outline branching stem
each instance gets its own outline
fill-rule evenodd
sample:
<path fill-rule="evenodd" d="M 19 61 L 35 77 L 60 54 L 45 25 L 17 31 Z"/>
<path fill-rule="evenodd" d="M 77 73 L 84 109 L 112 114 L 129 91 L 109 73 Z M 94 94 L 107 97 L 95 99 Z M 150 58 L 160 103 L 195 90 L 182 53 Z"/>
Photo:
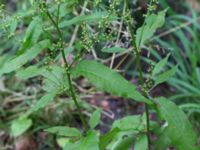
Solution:
<path fill-rule="evenodd" d="M 131 17 L 129 17 L 127 22 L 128 26 L 128 29 L 131 35 L 132 42 L 136 56 L 136 60 L 139 72 L 139 78 L 141 86 L 142 87 L 143 87 L 145 83 L 144 81 L 142 68 L 141 59 L 141 54 L 136 42 L 134 32 L 132 28 L 130 20 L 131 20 Z M 149 108 L 147 104 L 145 104 L 146 121 L 147 136 L 148 142 L 148 150 L 151 150 L 151 146 L 150 131 L 150 125 L 149 112 Z M 129 2 L 130 1 L 126 0 L 126 12 L 128 13 L 130 11 L 129 8 Z M 143 96 L 147 97 L 148 99 L 148 95 L 143 89 L 142 92 Z"/>
<path fill-rule="evenodd" d="M 81 111 L 81 109 L 78 102 L 74 89 L 72 82 L 70 71 L 70 67 L 67 61 L 64 49 L 64 39 L 61 31 L 59 27 L 58 22 L 55 21 L 52 16 L 48 10 L 49 9 L 46 9 L 46 13 L 48 17 L 56 29 L 59 35 L 60 39 L 59 39 L 61 43 L 60 48 L 63 60 L 64 60 L 65 67 L 68 81 L 69 85 L 69 89 L 71 94 L 71 96 L 77 108 L 80 118 L 84 128 L 85 133 L 86 132 L 88 128 L 87 129 L 87 124 L 85 119 Z M 57 20 L 59 20 L 58 18 Z"/>

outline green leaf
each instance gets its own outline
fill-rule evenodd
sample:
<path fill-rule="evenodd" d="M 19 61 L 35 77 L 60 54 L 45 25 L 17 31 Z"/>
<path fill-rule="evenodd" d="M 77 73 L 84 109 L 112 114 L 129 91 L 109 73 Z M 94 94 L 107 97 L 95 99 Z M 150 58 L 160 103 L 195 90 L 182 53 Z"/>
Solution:
<path fill-rule="evenodd" d="M 121 119 L 116 120 L 113 124 L 112 127 L 113 128 L 119 128 L 121 130 L 126 131 L 124 130 L 129 130 L 140 131 L 145 129 L 145 120 L 144 116 L 140 115 L 135 115 L 133 116 L 127 116 Z"/>
<path fill-rule="evenodd" d="M 18 118 L 19 119 L 13 121 L 11 125 L 11 134 L 16 137 L 19 136 L 25 132 L 30 128 L 32 124 L 32 120 L 26 117 L 22 117 Z"/>
<path fill-rule="evenodd" d="M 135 115 L 133 116 L 128 116 L 121 119 L 116 120 L 113 124 L 112 127 L 113 130 L 117 128 L 120 132 L 116 133 L 115 134 L 110 141 L 108 148 L 112 150 L 117 150 L 121 148 L 129 150 L 129 149 L 135 141 L 136 140 L 136 136 L 138 133 L 145 132 L 146 128 L 146 115 Z M 125 137 L 127 138 L 124 138 Z"/>
<path fill-rule="evenodd" d="M 101 109 L 97 109 L 92 115 L 90 118 L 89 123 L 91 129 L 93 129 L 99 124 L 101 115 Z"/>
<path fill-rule="evenodd" d="M 0 69 L 0 77 L 2 74 L 9 73 L 18 69 L 29 61 L 30 61 L 36 57 L 41 51 L 42 50 L 45 48 L 47 48 L 50 44 L 49 40 L 46 40 L 42 41 L 33 46 L 30 50 L 28 50 L 23 54 L 5 63 L 3 67 L 1 68 Z"/>
<path fill-rule="evenodd" d="M 60 139 L 60 137 L 56 139 L 57 143 L 59 146 L 59 148 L 60 146 L 63 150 L 67 142 L 69 142 L 70 139 L 65 137 L 61 137 Z"/>
<path fill-rule="evenodd" d="M 166 143 L 170 143 L 171 144 L 167 146 L 173 146 L 181 150 L 199 150 L 200 147 L 197 147 L 197 136 L 193 129 L 192 130 L 192 126 L 184 113 L 181 109 L 173 103 L 164 98 L 158 98 L 157 100 L 160 113 L 166 122 L 166 123 L 163 130 L 162 136 L 164 137 L 165 141 L 167 140 L 168 142 Z M 159 142 L 158 140 L 158 143 L 161 143 L 163 141 L 161 137 Z"/>
<path fill-rule="evenodd" d="M 72 137 L 81 137 L 81 135 L 80 131 L 75 128 L 73 128 L 62 126 L 55 126 L 57 127 L 53 127 L 43 130 L 50 133 L 55 134 L 59 136 Z"/>
<path fill-rule="evenodd" d="M 136 141 L 134 146 L 134 150 L 147 150 L 148 148 L 147 136 L 145 135 L 141 135 Z"/>
<path fill-rule="evenodd" d="M 99 147 L 100 145 L 100 150 L 105 150 L 107 145 L 109 144 L 120 131 L 120 129 L 119 128 L 115 128 L 111 130 L 111 131 L 104 135 L 100 137 L 100 142 Z"/>
<path fill-rule="evenodd" d="M 170 146 L 172 146 L 171 141 L 171 140 L 167 135 L 166 137 L 165 132 L 164 132 L 158 136 L 158 139 L 154 144 L 157 150 L 162 150 L 166 149 Z"/>
<path fill-rule="evenodd" d="M 177 66 L 174 66 L 173 68 L 165 72 L 160 74 L 155 77 L 155 85 L 157 85 L 167 81 L 168 80 L 173 76 L 174 76 L 177 70 Z"/>
<path fill-rule="evenodd" d="M 115 53 L 127 51 L 126 50 L 125 48 L 115 47 L 111 47 L 113 48 L 104 48 L 101 50 L 102 52 L 111 53 Z"/>
<path fill-rule="evenodd" d="M 6 54 L 5 54 L 1 56 L 0 57 L 0 71 L 1 69 L 4 65 L 6 62 L 7 61 L 10 59 L 10 56 Z"/>
<path fill-rule="evenodd" d="M 137 30 L 136 33 L 136 41 L 137 47 L 140 47 L 142 45 L 154 35 L 157 29 L 163 26 L 165 22 L 165 18 L 166 10 L 162 11 L 157 14 L 152 14 L 148 16 L 147 17 L 145 20 L 144 25 Z"/>
<path fill-rule="evenodd" d="M 16 76 L 20 78 L 21 79 L 26 80 L 33 77 L 40 76 L 44 77 L 43 84 L 43 89 L 49 93 L 55 91 L 60 91 L 67 90 L 69 87 L 67 77 L 65 74 L 65 69 L 59 66 L 53 65 L 51 66 L 38 68 L 37 66 L 31 66 L 25 69 L 21 69 L 18 71 L 17 72 Z"/>
<path fill-rule="evenodd" d="M 152 72 L 152 76 L 154 76 L 162 71 L 163 67 L 167 64 L 168 59 L 170 55 L 169 53 L 165 58 L 159 61 L 155 66 Z"/>
<path fill-rule="evenodd" d="M 112 141 L 111 139 L 109 143 L 106 147 L 106 149 L 113 150 L 120 150 L 121 147 L 122 149 L 123 145 L 125 149 L 126 148 L 125 150 L 127 149 L 129 150 L 129 149 L 135 141 L 136 136 L 135 132 L 130 130 L 124 131 L 120 130 L 119 132 L 114 135 L 113 134 Z"/>
<path fill-rule="evenodd" d="M 64 21 L 60 24 L 59 25 L 60 28 L 63 28 L 69 26 L 84 23 L 82 22 L 89 23 L 96 23 L 106 18 L 104 17 L 108 15 L 108 12 L 93 12 L 93 13 L 86 15 L 82 15 L 72 18 L 74 19 Z M 107 19 L 112 20 L 117 19 L 117 17 L 112 15 Z"/>
<path fill-rule="evenodd" d="M 42 32 L 42 21 L 40 17 L 35 17 L 30 24 L 26 32 L 22 45 L 19 51 L 18 50 L 18 54 L 20 54 L 24 53 L 24 52 L 38 41 L 40 36 Z"/>
<path fill-rule="evenodd" d="M 69 86 L 66 74 L 64 68 L 58 66 L 52 65 L 54 66 L 50 66 L 43 72 L 41 72 L 43 77 L 45 77 L 45 79 L 43 81 L 43 89 L 48 92 L 50 93 L 54 91 L 61 91 L 61 92 L 68 89 L 69 87 Z"/>
<path fill-rule="evenodd" d="M 151 104 L 151 101 L 147 99 L 143 96 L 137 91 L 135 86 L 123 78 L 121 75 L 107 67 L 102 64 L 95 61 L 86 60 L 81 62 L 80 62 L 73 71 L 73 75 L 78 76 L 83 76 L 85 77 L 98 88 L 101 90 L 108 92 L 115 95 L 127 98 L 131 98 L 137 101 L 146 103 Z"/>
<path fill-rule="evenodd" d="M 87 135 L 87 136 L 78 141 L 74 143 L 70 142 L 66 143 L 64 150 L 99 150 L 99 138 L 95 132 L 94 131 L 90 131 Z"/>
<path fill-rule="evenodd" d="M 10 29 L 9 30 L 10 34 L 16 33 L 15 32 L 18 24 L 18 20 L 17 19 L 13 19 L 10 24 Z"/>
<path fill-rule="evenodd" d="M 116 143 L 116 144 L 112 150 L 130 150 L 130 149 L 133 145 L 135 140 L 133 135 L 128 135 L 130 136 L 125 136 L 121 138 L 122 139 L 117 142 L 119 143 Z"/>
<path fill-rule="evenodd" d="M 37 101 L 35 105 L 28 111 L 28 113 L 32 113 L 39 110 L 40 109 L 44 108 L 46 106 L 52 101 L 53 101 L 54 98 L 58 92 L 59 91 L 53 91 L 55 92 L 48 93 L 41 98 L 41 99 Z"/>
<path fill-rule="evenodd" d="M 42 74 L 43 71 L 44 73 L 45 68 L 39 68 L 36 66 L 31 66 L 29 67 L 24 69 L 24 68 L 19 70 L 19 72 L 18 70 L 16 76 L 21 79 L 26 80 L 29 78 L 33 78 L 34 77 Z"/>
<path fill-rule="evenodd" d="M 199 104 L 191 103 L 185 103 L 187 104 L 182 104 L 178 107 L 181 108 L 183 110 L 191 112 L 196 112 L 200 113 L 200 105 Z"/>

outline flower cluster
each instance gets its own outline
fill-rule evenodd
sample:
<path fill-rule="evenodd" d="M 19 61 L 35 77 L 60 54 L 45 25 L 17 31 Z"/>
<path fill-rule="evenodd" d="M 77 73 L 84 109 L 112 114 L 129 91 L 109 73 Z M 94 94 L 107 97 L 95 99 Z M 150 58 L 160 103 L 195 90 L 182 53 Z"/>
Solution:
<path fill-rule="evenodd" d="M 156 10 L 159 2 L 157 1 L 159 0 L 151 0 L 150 4 L 148 6 L 148 11 L 146 15 L 147 17 L 149 15 Z"/>
<path fill-rule="evenodd" d="M 7 38 L 9 38 L 14 37 L 18 24 L 18 23 L 21 19 L 21 16 L 18 14 L 12 15 L 14 16 L 9 15 L 9 13 L 4 10 L 4 5 L 2 5 L 4 4 L 0 5 L 0 30 L 4 32 L 1 33 L 4 33 Z"/>
<path fill-rule="evenodd" d="M 109 18 L 114 14 L 116 14 L 116 10 L 115 7 L 120 5 L 121 1 L 122 0 L 114 0 L 111 2 L 109 1 L 110 4 L 109 5 L 108 13 L 103 19 L 99 25 L 100 29 L 102 26 L 103 28 L 108 27 L 109 27 L 110 23 Z"/>
<path fill-rule="evenodd" d="M 81 42 L 85 50 L 89 51 L 87 52 L 91 51 L 93 44 L 93 39 L 92 41 L 93 38 L 89 32 L 89 31 L 85 23 L 83 23 L 82 26 L 82 33 Z"/>

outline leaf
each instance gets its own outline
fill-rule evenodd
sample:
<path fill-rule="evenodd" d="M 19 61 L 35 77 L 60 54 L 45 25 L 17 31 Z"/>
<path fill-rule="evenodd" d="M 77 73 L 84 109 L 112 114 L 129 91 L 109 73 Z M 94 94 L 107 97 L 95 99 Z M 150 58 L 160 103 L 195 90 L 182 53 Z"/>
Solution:
<path fill-rule="evenodd" d="M 147 136 L 145 135 L 141 135 L 136 141 L 134 146 L 134 150 L 147 150 L 148 148 Z"/>
<path fill-rule="evenodd" d="M 66 74 L 64 68 L 54 65 L 53 66 L 49 66 L 43 73 L 42 71 L 42 76 L 46 78 L 43 81 L 43 89 L 48 92 L 50 93 L 54 91 L 61 91 L 61 92 L 66 90 L 70 87 L 69 86 Z"/>
<path fill-rule="evenodd" d="M 43 49 L 48 47 L 50 43 L 49 44 L 49 40 L 46 40 L 42 41 L 33 46 L 31 49 L 26 51 L 27 52 L 5 63 L 3 67 L 1 68 L 0 69 L 0 77 L 2 74 L 9 73 L 18 69 L 29 61 L 30 61 L 36 57 L 41 51 Z"/>
<path fill-rule="evenodd" d="M 128 148 L 130 148 L 135 141 L 136 136 L 135 132 L 130 130 L 124 131 L 120 130 L 119 132 L 114 135 L 113 135 L 112 139 L 108 145 L 107 144 L 106 149 L 113 150 L 120 150 L 121 146 L 129 150 Z M 131 141 L 133 142 L 130 142 Z M 129 143 L 126 143 L 127 142 Z"/>
<path fill-rule="evenodd" d="M 116 144 L 112 150 L 130 150 L 131 146 L 133 146 L 133 144 L 135 140 L 133 135 L 131 136 L 123 136 L 125 137 L 121 138 L 121 141 L 120 139 L 118 143 L 116 143 Z"/>
<path fill-rule="evenodd" d="M 117 47 L 113 47 L 111 48 L 105 48 L 101 50 L 102 52 L 111 53 L 123 52 L 127 50 L 124 48 Z"/>
<path fill-rule="evenodd" d="M 166 137 L 165 132 L 164 132 L 158 136 L 158 139 L 154 144 L 157 150 L 162 150 L 166 149 L 170 146 L 172 146 L 171 141 L 171 140 L 167 135 Z"/>
<path fill-rule="evenodd" d="M 1 69 L 4 65 L 6 62 L 7 61 L 10 59 L 10 56 L 6 54 L 5 54 L 1 56 L 0 57 L 0 71 Z"/>
<path fill-rule="evenodd" d="M 10 34 L 16 33 L 15 32 L 18 24 L 18 20 L 17 19 L 13 19 L 10 24 L 10 29 L 9 30 Z"/>
<path fill-rule="evenodd" d="M 41 27 L 42 21 L 40 17 L 34 17 L 32 21 L 28 27 L 28 28 L 25 35 L 22 45 L 19 51 L 18 50 L 18 54 L 23 54 L 24 52 L 38 41 L 40 36 L 42 32 L 42 25 Z"/>
<path fill-rule="evenodd" d="M 177 66 L 176 66 L 171 69 L 163 73 L 158 75 L 159 76 L 156 76 L 154 80 L 155 80 L 155 85 L 161 84 L 162 83 L 168 80 L 174 75 L 175 75 L 175 74 L 177 70 Z"/>
<path fill-rule="evenodd" d="M 99 62 L 89 60 L 85 60 L 80 62 L 73 71 L 73 75 L 78 76 L 83 76 L 85 77 L 98 88 L 103 91 L 108 92 L 115 95 L 127 98 L 131 98 L 137 101 L 146 103 L 151 104 L 151 101 L 147 99 L 143 96 L 137 91 L 135 86 L 124 79 L 121 75 L 107 67 L 102 64 L 98 63 Z"/>
<path fill-rule="evenodd" d="M 97 109 L 92 115 L 90 118 L 89 123 L 91 129 L 93 129 L 99 124 L 101 115 L 101 109 Z"/>
<path fill-rule="evenodd" d="M 94 131 L 90 131 L 87 135 L 87 136 L 83 138 L 79 141 L 74 143 L 71 142 L 70 144 L 70 142 L 66 143 L 64 150 L 99 150 L 99 138 L 95 132 Z"/>
<path fill-rule="evenodd" d="M 159 61 L 155 66 L 152 72 L 152 76 L 154 76 L 159 73 L 160 73 L 160 72 L 167 63 L 168 59 L 170 55 L 169 53 L 165 58 Z"/>
<path fill-rule="evenodd" d="M 129 130 L 140 131 L 145 129 L 145 125 L 144 122 L 145 118 L 141 115 L 136 115 L 132 116 L 127 116 L 121 119 L 116 120 L 113 124 L 112 127 L 113 128 L 119 128 L 121 130 L 126 131 L 124 130 Z"/>
<path fill-rule="evenodd" d="M 22 69 L 18 71 L 17 72 L 16 76 L 21 79 L 26 80 L 29 78 L 31 78 L 42 74 L 43 71 L 44 73 L 45 68 L 39 68 L 36 66 L 30 66 L 30 67 L 23 69 Z"/>
<path fill-rule="evenodd" d="M 120 132 L 114 134 L 112 138 L 112 143 L 110 140 L 109 149 L 112 150 L 118 150 L 122 149 L 127 150 L 125 149 L 129 150 L 133 143 L 135 142 L 137 133 L 140 133 L 145 131 L 146 129 L 146 120 L 145 115 L 136 115 L 132 116 L 128 116 L 121 119 L 116 120 L 113 124 L 112 127 L 113 130 L 117 128 Z"/>
<path fill-rule="evenodd" d="M 105 150 L 107 145 L 109 144 L 120 131 L 120 129 L 119 128 L 115 128 L 111 130 L 111 131 L 104 135 L 100 137 L 100 142 L 99 147 L 100 145 L 100 150 Z"/>
<path fill-rule="evenodd" d="M 181 109 L 173 103 L 164 98 L 158 98 L 157 101 L 159 110 L 162 116 L 166 122 L 166 126 L 163 130 L 162 136 L 169 141 L 167 142 L 171 144 L 167 146 L 174 146 L 178 149 L 183 150 L 199 150 L 200 147 L 197 147 L 197 136 L 193 129 L 192 130 L 192 126 L 184 113 Z M 163 140 L 161 139 L 160 139 L 161 141 Z"/>
<path fill-rule="evenodd" d="M 181 108 L 183 110 L 191 112 L 196 112 L 200 113 L 200 105 L 199 104 L 191 103 L 185 103 L 187 104 L 182 104 L 178 107 Z"/>
<path fill-rule="evenodd" d="M 18 118 L 19 119 L 13 121 L 11 125 L 11 134 L 16 137 L 19 136 L 25 132 L 30 128 L 32 124 L 32 120 L 26 117 L 22 117 Z"/>
<path fill-rule="evenodd" d="M 58 92 L 59 91 L 53 91 L 55 92 L 48 93 L 41 98 L 41 99 L 37 101 L 35 105 L 28 111 L 28 113 L 32 113 L 36 111 L 38 111 L 38 110 L 43 108 L 47 105 L 52 101 L 53 101 L 54 98 Z"/>
<path fill-rule="evenodd" d="M 163 26 L 165 22 L 165 18 L 166 10 L 162 11 L 157 14 L 152 14 L 148 16 L 147 17 L 145 20 L 144 25 L 137 30 L 136 33 L 136 41 L 137 47 L 140 47 L 142 45 L 154 35 L 157 29 Z"/>
<path fill-rule="evenodd" d="M 75 128 L 73 128 L 62 126 L 55 126 L 57 127 L 52 127 L 44 130 L 44 131 L 54 134 L 61 136 L 70 137 L 81 137 L 81 135 L 80 131 Z"/>
<path fill-rule="evenodd" d="M 17 72 L 16 76 L 24 80 L 26 80 L 33 77 L 40 76 L 44 77 L 43 84 L 43 89 L 49 93 L 55 91 L 60 91 L 67 90 L 69 87 L 67 79 L 64 68 L 54 65 L 50 65 L 52 66 L 38 68 L 37 66 L 31 66 L 25 69 L 21 69 L 18 71 Z"/>
<path fill-rule="evenodd" d="M 44 77 L 52 81 L 53 82 L 57 83 L 58 82 L 64 82 L 60 80 L 63 80 L 65 72 L 64 68 L 61 67 L 56 65 L 51 65 L 53 66 L 49 66 L 48 69 L 47 67 L 45 71 L 41 73 L 43 77 Z"/>
<path fill-rule="evenodd" d="M 63 150 L 67 142 L 69 142 L 70 139 L 65 137 L 64 138 L 62 137 L 60 138 L 58 138 L 56 139 L 57 143 L 59 146 L 59 148 L 60 146 Z"/>
<path fill-rule="evenodd" d="M 74 19 L 64 21 L 60 24 L 59 25 L 60 28 L 62 28 L 73 25 L 80 24 L 84 22 L 88 24 L 91 23 L 96 23 L 106 18 L 104 17 L 108 15 L 108 12 L 93 12 L 93 13 L 86 15 L 82 15 L 72 18 Z M 112 16 L 112 15 L 107 19 L 112 20 L 117 19 L 117 17 L 116 16 Z"/>

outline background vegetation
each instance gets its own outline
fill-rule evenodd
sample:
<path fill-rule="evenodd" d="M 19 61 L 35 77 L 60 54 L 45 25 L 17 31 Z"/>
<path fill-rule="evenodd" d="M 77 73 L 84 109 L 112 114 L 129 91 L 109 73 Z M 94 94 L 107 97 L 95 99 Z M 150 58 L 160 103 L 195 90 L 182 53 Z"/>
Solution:
<path fill-rule="evenodd" d="M 90 138 L 84 140 L 89 144 L 85 149 L 95 150 L 96 135 L 104 135 L 104 141 L 100 140 L 100 149 L 129 149 L 131 144 L 137 150 L 148 149 L 148 133 L 151 138 L 152 144 L 152 149 L 172 149 L 189 150 L 190 146 L 184 143 L 192 143 L 194 131 L 198 140 L 200 134 L 200 32 L 200 2 L 196 0 L 162 0 L 158 1 L 132 0 L 125 5 L 125 1 L 115 0 L 111 1 L 101 0 L 92 1 L 88 0 L 50 0 L 45 1 L 21 0 L 0 0 L 0 108 L 0 150 L 37 150 L 49 150 L 60 149 L 73 150 L 83 148 L 80 141 L 78 148 L 71 143 L 78 141 L 81 134 Z M 150 103 L 146 98 L 155 98 L 163 95 L 168 100 L 159 99 L 167 107 L 167 113 L 160 112 L 164 116 L 172 112 L 174 120 L 163 118 L 170 124 L 186 123 L 188 126 L 177 127 L 184 130 L 170 131 L 168 138 L 160 136 L 160 130 L 169 124 L 158 119 L 160 115 L 154 107 L 149 108 L 150 132 L 146 132 L 145 103 Z M 133 52 L 137 47 L 141 56 L 141 69 L 144 79 L 144 85 L 140 83 L 140 71 L 137 62 L 137 51 Z M 133 132 L 136 142 L 125 141 L 122 148 L 120 139 L 127 136 L 132 138 Z M 190 122 L 193 130 L 189 133 L 178 133 L 178 131 L 190 130 Z M 169 101 L 174 102 L 182 111 L 176 110 L 176 106 L 166 103 Z M 87 134 L 86 131 L 87 123 L 90 127 L 91 133 Z M 134 35 L 136 33 L 136 47 L 132 43 Z M 198 148 L 199 141 L 195 140 L 194 150 Z M 168 71 L 164 76 L 159 77 L 158 73 Z M 119 128 L 124 132 L 115 131 L 115 127 Z M 137 91 L 141 91 L 142 95 L 137 97 Z M 52 128 L 65 126 L 73 128 Z M 151 24 L 144 25 L 148 19 Z M 106 141 L 111 135 L 113 140 Z M 184 137 L 179 141 L 175 141 L 180 137 Z M 90 76 L 91 71 L 96 76 Z M 127 80 L 121 81 L 122 76 Z M 130 30 L 134 30 L 132 36 Z M 161 122 L 156 124 L 157 119 Z M 117 72 L 122 75 L 114 74 Z M 94 127 L 97 131 L 93 132 Z M 180 113 L 183 118 L 179 117 Z"/>

